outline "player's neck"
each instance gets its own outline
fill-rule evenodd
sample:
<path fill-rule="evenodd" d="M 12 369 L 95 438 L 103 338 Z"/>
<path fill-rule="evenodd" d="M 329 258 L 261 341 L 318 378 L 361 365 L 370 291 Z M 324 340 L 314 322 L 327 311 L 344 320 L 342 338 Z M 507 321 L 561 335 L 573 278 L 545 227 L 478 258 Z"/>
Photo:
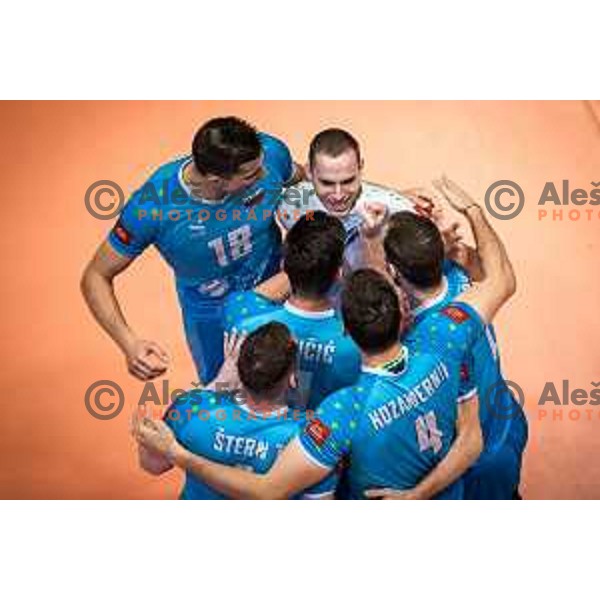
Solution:
<path fill-rule="evenodd" d="M 423 289 L 419 289 L 413 288 L 412 293 L 414 300 L 415 305 L 419 306 L 438 297 L 443 295 L 447 288 L 447 283 L 444 277 L 438 285 Z"/>
<path fill-rule="evenodd" d="M 193 195 L 207 201 L 220 201 L 225 197 L 225 193 L 214 183 L 203 176 L 198 172 L 192 162 L 190 162 L 183 168 L 183 180 L 188 187 L 192 189 Z"/>
<path fill-rule="evenodd" d="M 255 398 L 246 391 L 245 401 L 245 405 L 247 409 L 255 413 L 265 415 L 276 412 L 287 406 L 287 399 L 285 393 L 280 396 L 280 398 L 267 400 L 265 399 Z"/>
<path fill-rule="evenodd" d="M 330 302 L 327 298 L 317 299 L 311 299 L 295 295 L 291 295 L 288 301 L 289 304 L 301 310 L 308 312 L 321 312 L 333 308 Z"/>
<path fill-rule="evenodd" d="M 374 354 L 366 354 L 361 352 L 363 365 L 372 368 L 379 368 L 401 357 L 403 350 L 402 346 L 398 341 L 390 348 L 380 353 Z"/>

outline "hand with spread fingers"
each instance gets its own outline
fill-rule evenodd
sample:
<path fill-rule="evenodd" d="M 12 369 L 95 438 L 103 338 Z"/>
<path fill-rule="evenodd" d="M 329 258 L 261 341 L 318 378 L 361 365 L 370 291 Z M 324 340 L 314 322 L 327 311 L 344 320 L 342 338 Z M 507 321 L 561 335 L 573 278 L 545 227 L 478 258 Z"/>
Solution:
<path fill-rule="evenodd" d="M 444 197 L 453 209 L 463 214 L 470 208 L 479 205 L 467 192 L 456 183 L 448 178 L 443 174 L 439 179 L 437 179 L 432 182 L 437 191 Z"/>
<path fill-rule="evenodd" d="M 242 344 L 248 335 L 234 329 L 229 332 L 225 332 L 224 337 L 224 362 L 215 380 L 211 385 L 207 386 L 207 389 L 216 389 L 217 387 L 221 390 L 238 390 L 241 384 L 237 365 Z"/>

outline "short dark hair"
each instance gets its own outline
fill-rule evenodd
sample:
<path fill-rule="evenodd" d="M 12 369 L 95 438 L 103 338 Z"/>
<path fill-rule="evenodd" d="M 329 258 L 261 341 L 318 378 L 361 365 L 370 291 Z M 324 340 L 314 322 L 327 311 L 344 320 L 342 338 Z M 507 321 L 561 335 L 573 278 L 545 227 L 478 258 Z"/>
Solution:
<path fill-rule="evenodd" d="M 205 123 L 194 136 L 192 147 L 192 153 L 195 167 L 203 175 L 209 174 L 227 178 L 236 174 L 239 170 L 241 165 L 259 158 L 262 150 L 260 140 L 256 129 L 244 120 L 231 116 L 212 119 Z"/>
<path fill-rule="evenodd" d="M 284 244 L 283 253 L 283 268 L 290 281 L 292 292 L 301 296 L 312 298 L 321 298 L 330 290 L 342 265 L 345 246 L 345 231 L 344 227 L 339 219 L 322 211 L 314 211 L 300 218 L 289 231 Z"/>
<path fill-rule="evenodd" d="M 284 324 L 273 321 L 260 327 L 250 334 L 242 343 L 238 360 L 238 370 L 241 382 L 248 391 L 261 399 L 273 399 L 282 392 L 282 381 L 293 370 L 297 356 L 297 345 L 288 329 Z"/>
<path fill-rule="evenodd" d="M 358 141 L 348 132 L 344 130 L 336 128 L 331 128 L 320 132 L 312 139 L 309 149 L 309 164 L 312 168 L 314 164 L 315 158 L 318 153 L 323 153 L 332 157 L 337 157 L 349 149 L 353 150 L 356 154 L 359 165 L 361 161 L 361 153 Z"/>
<path fill-rule="evenodd" d="M 384 247 L 387 260 L 408 282 L 418 288 L 429 288 L 439 284 L 442 278 L 443 266 L 445 251 L 442 237 L 436 225 L 429 218 L 406 211 L 402 211 L 391 216 L 384 240 Z"/>
<path fill-rule="evenodd" d="M 350 275 L 345 283 L 342 295 L 342 316 L 346 330 L 361 350 L 367 353 L 374 353 L 384 351 L 388 349 L 399 340 L 402 317 L 398 295 L 390 282 L 381 274 L 371 269 L 359 269 Z"/>

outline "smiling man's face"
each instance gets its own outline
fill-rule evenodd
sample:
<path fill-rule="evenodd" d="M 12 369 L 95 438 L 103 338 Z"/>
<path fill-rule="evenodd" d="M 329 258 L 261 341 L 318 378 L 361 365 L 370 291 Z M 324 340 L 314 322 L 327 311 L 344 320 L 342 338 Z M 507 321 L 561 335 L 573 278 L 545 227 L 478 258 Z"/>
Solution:
<path fill-rule="evenodd" d="M 333 215 L 339 217 L 347 215 L 353 207 L 360 193 L 361 187 L 362 167 L 355 151 L 349 148 L 340 154 L 334 157 L 322 152 L 316 153 L 310 172 L 311 178 L 317 195 L 327 210 Z"/>

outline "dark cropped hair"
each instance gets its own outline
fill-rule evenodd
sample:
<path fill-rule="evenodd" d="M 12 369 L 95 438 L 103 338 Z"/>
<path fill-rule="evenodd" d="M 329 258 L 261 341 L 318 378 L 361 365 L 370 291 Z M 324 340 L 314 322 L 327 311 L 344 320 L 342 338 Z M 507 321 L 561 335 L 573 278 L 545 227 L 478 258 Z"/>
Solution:
<path fill-rule="evenodd" d="M 384 247 L 387 260 L 407 281 L 416 287 L 426 289 L 439 284 L 442 278 L 443 266 L 445 251 L 442 237 L 437 227 L 430 219 L 406 211 L 402 211 L 391 216 L 384 242 Z"/>
<path fill-rule="evenodd" d="M 402 318 L 398 296 L 392 284 L 381 274 L 371 269 L 359 269 L 350 275 L 345 283 L 342 295 L 342 316 L 346 330 L 361 350 L 367 353 L 373 353 L 385 351 L 399 340 Z"/>
<path fill-rule="evenodd" d="M 320 132 L 313 139 L 309 148 L 309 166 L 313 166 L 317 154 L 322 153 L 332 157 L 336 157 L 349 149 L 353 150 L 356 154 L 359 165 L 361 161 L 361 153 L 358 141 L 348 132 L 344 130 L 336 128 L 331 128 Z"/>
<path fill-rule="evenodd" d="M 226 178 L 235 175 L 243 164 L 258 159 L 261 154 L 261 143 L 256 129 L 245 121 L 236 117 L 231 116 L 209 120 L 197 131 L 192 144 L 192 155 L 196 169 L 203 175 L 211 174 Z"/>
<path fill-rule="evenodd" d="M 292 292 L 305 297 L 314 298 L 321 298 L 330 290 L 342 265 L 345 245 L 345 230 L 340 220 L 322 211 L 315 211 L 304 216 L 296 222 L 286 237 L 283 252 L 283 268 L 290 281 Z"/>
<path fill-rule="evenodd" d="M 247 337 L 242 344 L 238 361 L 238 370 L 241 382 L 248 391 L 261 399 L 274 399 L 281 391 L 281 385 L 284 379 L 291 371 L 295 364 L 297 355 L 297 345 L 288 329 L 284 324 L 273 321 L 258 328 Z"/>

